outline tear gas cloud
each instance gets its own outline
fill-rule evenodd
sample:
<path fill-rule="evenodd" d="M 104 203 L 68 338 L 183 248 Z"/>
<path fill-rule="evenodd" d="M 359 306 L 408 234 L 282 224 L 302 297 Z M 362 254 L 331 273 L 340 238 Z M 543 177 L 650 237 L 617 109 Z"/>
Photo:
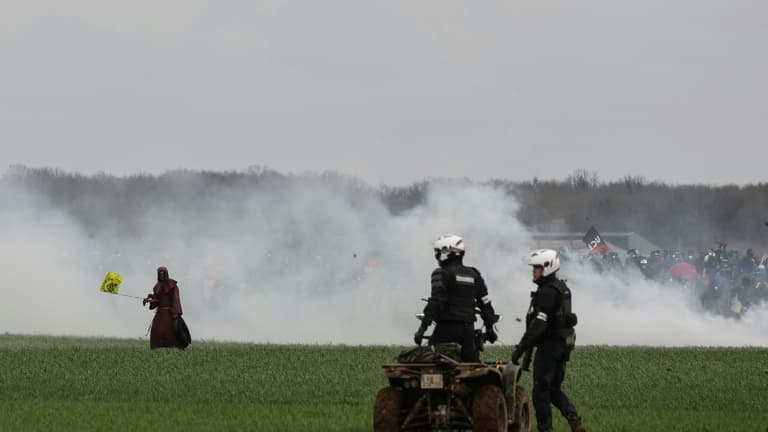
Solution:
<path fill-rule="evenodd" d="M 3 300 L 0 304 L 0 332 L 29 334 L 144 337 L 152 313 L 141 307 L 140 301 L 101 293 L 97 290 L 106 271 L 120 272 L 125 279 L 120 293 L 141 296 L 152 290 L 157 265 L 168 265 L 172 276 L 180 282 L 184 313 L 196 338 L 233 341 L 295 343 L 409 344 L 417 323 L 413 316 L 423 308 L 420 298 L 429 296 L 429 277 L 435 265 L 430 242 L 441 234 L 456 233 L 465 237 L 469 248 L 466 262 L 479 268 L 487 281 L 494 306 L 506 319 L 498 326 L 505 343 L 516 343 L 524 327 L 513 318 L 525 316 L 533 284 L 521 258 L 536 245 L 517 217 L 518 203 L 501 188 L 460 181 L 431 182 L 422 205 L 394 215 L 370 189 L 347 179 L 312 176 L 281 178 L 244 186 L 235 182 L 210 187 L 209 179 L 195 174 L 169 177 L 172 184 L 165 192 L 139 197 L 140 208 L 119 208 L 101 192 L 77 191 L 77 202 L 64 205 L 22 181 L 4 181 L 0 186 L 0 223 L 0 256 Z M 596 275 L 579 266 L 564 270 L 574 293 L 574 307 L 580 318 L 577 331 L 580 344 L 703 345 L 766 345 L 768 307 L 754 308 L 739 321 L 703 313 L 688 292 L 647 282 L 638 276 L 627 281 Z M 111 193 L 127 197 L 133 192 L 117 187 Z M 100 220 L 98 230 L 83 220 Z"/>

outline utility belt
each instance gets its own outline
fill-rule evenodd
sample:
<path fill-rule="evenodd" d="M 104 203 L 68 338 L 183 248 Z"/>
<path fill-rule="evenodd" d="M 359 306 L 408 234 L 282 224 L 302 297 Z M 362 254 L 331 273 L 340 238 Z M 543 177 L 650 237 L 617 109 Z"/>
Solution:
<path fill-rule="evenodd" d="M 435 321 L 436 325 L 462 326 L 466 329 L 469 329 L 474 330 L 474 323 L 470 321 L 458 320 L 437 320 Z"/>
<path fill-rule="evenodd" d="M 472 323 L 476 320 L 474 308 L 470 308 L 458 307 L 459 306 L 449 304 L 444 311 L 440 312 L 438 319 L 434 320 L 437 322 L 449 322 Z"/>
<path fill-rule="evenodd" d="M 475 315 L 469 316 L 470 315 L 448 314 L 444 313 L 439 316 L 435 318 L 435 322 L 458 323 L 466 323 L 473 324 L 476 320 Z"/>
<path fill-rule="evenodd" d="M 563 328 L 549 331 L 545 334 L 544 339 L 562 341 L 566 344 L 570 351 L 575 348 L 576 337 L 576 333 L 574 328 L 570 327 L 568 328 Z"/>

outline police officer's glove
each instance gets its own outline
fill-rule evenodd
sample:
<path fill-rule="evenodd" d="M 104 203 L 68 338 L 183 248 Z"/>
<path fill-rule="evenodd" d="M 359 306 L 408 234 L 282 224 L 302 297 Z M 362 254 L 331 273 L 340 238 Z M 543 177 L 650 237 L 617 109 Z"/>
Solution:
<path fill-rule="evenodd" d="M 416 345 L 420 346 L 422 343 L 424 337 L 425 329 L 421 328 L 420 327 L 414 335 L 414 341 Z"/>
<path fill-rule="evenodd" d="M 532 351 L 528 351 L 525 355 L 522 362 L 522 366 L 521 366 L 524 371 L 530 371 L 530 367 L 531 367 L 533 353 Z"/>
<path fill-rule="evenodd" d="M 144 306 L 148 305 L 146 304 L 151 304 L 151 300 L 154 298 L 154 294 L 151 294 L 151 293 L 147 295 L 147 297 L 142 300 L 143 307 Z"/>
<path fill-rule="evenodd" d="M 498 336 L 492 326 L 487 326 L 486 329 L 485 335 L 484 337 L 485 341 L 489 342 L 489 343 L 493 344 L 498 340 Z"/>
<path fill-rule="evenodd" d="M 520 359 L 523 355 L 524 353 L 518 344 L 515 349 L 512 355 L 511 360 L 511 361 L 514 365 L 519 366 L 520 364 Z"/>
<path fill-rule="evenodd" d="M 424 338 L 424 335 L 428 327 L 428 325 L 424 325 L 424 323 L 422 323 L 422 324 L 417 331 L 414 336 L 414 340 L 415 344 L 420 346 L 421 345 Z"/>

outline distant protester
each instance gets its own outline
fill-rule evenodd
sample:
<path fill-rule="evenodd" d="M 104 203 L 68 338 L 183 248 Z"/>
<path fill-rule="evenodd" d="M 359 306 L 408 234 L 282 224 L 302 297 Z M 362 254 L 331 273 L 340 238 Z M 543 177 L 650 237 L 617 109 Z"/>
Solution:
<path fill-rule="evenodd" d="M 150 345 L 150 349 L 163 348 L 175 348 L 179 347 L 179 341 L 177 341 L 176 330 L 177 320 L 182 316 L 182 310 L 178 284 L 176 280 L 170 278 L 167 267 L 161 267 L 157 269 L 157 282 L 153 289 L 153 293 L 144 300 L 144 305 L 149 304 L 150 310 L 156 310 L 151 326 Z"/>

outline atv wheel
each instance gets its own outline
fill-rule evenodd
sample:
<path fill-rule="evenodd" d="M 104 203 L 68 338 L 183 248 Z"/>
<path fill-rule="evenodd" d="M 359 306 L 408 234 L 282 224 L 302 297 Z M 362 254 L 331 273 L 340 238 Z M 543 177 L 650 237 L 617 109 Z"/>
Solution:
<path fill-rule="evenodd" d="M 472 407 L 473 423 L 473 432 L 507 432 L 507 411 L 506 404 L 502 390 L 498 387 L 493 385 L 485 385 L 476 390 L 473 397 Z"/>
<path fill-rule="evenodd" d="M 510 425 L 509 432 L 531 432 L 531 404 L 525 389 L 518 385 L 515 390 L 515 417 Z"/>
<path fill-rule="evenodd" d="M 400 432 L 401 418 L 400 420 L 401 398 L 401 394 L 400 389 L 388 387 L 379 391 L 376 398 L 374 409 L 374 432 Z"/>

